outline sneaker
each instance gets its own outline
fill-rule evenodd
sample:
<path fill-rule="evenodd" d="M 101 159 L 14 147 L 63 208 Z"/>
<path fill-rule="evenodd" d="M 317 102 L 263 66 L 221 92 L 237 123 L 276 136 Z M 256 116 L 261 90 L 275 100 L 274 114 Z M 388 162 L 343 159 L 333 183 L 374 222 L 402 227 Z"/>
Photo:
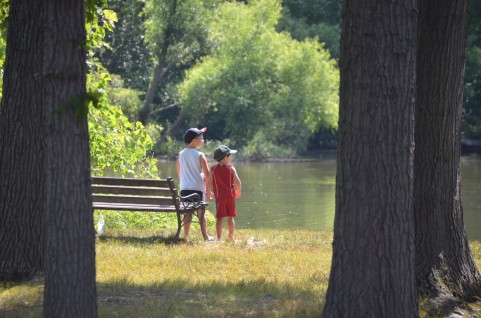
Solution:
<path fill-rule="evenodd" d="M 215 241 L 214 237 L 210 236 L 208 236 L 203 240 L 208 241 Z"/>

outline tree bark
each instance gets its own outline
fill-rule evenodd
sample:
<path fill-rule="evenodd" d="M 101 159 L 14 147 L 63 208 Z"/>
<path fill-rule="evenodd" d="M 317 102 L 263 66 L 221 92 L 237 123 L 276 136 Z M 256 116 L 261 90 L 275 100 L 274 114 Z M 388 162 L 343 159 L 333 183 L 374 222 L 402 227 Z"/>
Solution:
<path fill-rule="evenodd" d="M 95 243 L 91 192 L 90 167 L 87 120 L 86 113 L 80 111 L 85 105 L 81 97 L 86 97 L 86 52 L 84 44 L 86 38 L 84 8 L 84 0 L 45 0 L 42 7 L 43 23 L 41 27 L 43 34 L 43 67 L 41 75 L 44 91 L 43 99 L 45 112 L 45 160 L 44 169 L 46 173 L 45 182 L 45 274 L 44 317 L 97 317 L 95 271 Z"/>
<path fill-rule="evenodd" d="M 40 18 L 38 14 L 41 4 L 24 1 L 11 1 L 10 6 L 6 58 L 4 72 L 3 96 L 0 111 L 0 252 L 0 281 L 19 281 L 31 279 L 43 275 L 43 169 L 44 157 L 42 133 L 43 122 L 42 85 L 38 76 L 41 72 L 42 59 L 41 44 L 37 41 L 41 36 L 42 31 L 39 27 Z"/>
<path fill-rule="evenodd" d="M 433 298 L 438 297 L 469 299 L 480 294 L 480 277 L 473 260 L 465 233 L 461 197 L 460 158 L 460 124 L 462 112 L 465 52 L 468 18 L 468 0 L 453 1 L 447 0 L 421 0 L 418 36 L 416 112 L 415 141 L 416 145 L 415 152 L 414 206 L 416 247 L 416 282 L 419 295 Z"/>
<path fill-rule="evenodd" d="M 356 0 L 346 0 L 343 5 L 340 69 L 341 74 L 339 136 L 336 183 L 336 208 L 332 264 L 324 312 L 324 317 L 418 317 L 418 310 L 415 291 L 414 260 L 413 187 L 414 118 L 416 42 L 417 1 L 382 1 L 368 2 Z"/>

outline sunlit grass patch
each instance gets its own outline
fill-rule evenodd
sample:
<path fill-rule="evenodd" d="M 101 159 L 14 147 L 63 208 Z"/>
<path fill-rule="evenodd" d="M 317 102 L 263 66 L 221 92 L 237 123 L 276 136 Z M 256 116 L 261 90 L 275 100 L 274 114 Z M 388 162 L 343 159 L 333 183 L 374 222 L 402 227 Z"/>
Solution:
<path fill-rule="evenodd" d="M 171 239 L 173 234 L 171 230 L 143 229 L 119 229 L 108 231 L 96 240 L 97 286 L 99 317 L 306 317 L 317 317 L 321 315 L 328 283 L 332 249 L 332 233 L 314 231 L 268 230 L 236 230 L 236 242 L 204 242 L 198 229 L 192 231 L 190 242 L 182 241 L 178 244 L 172 244 Z M 20 284 L 5 284 L 0 291 L 0 317 L 42 317 L 43 281 L 37 281 Z M 479 269 L 481 263 L 481 242 L 470 242 L 472 252 Z M 430 317 L 426 310 L 426 304 L 420 303 L 420 317 Z"/>
<path fill-rule="evenodd" d="M 10 318 L 19 317 L 25 318 L 32 317 L 41 317 L 42 312 L 43 292 L 44 288 L 43 281 L 34 281 L 20 284 L 3 284 L 0 291 L 0 317 L 6 317 Z"/>
<path fill-rule="evenodd" d="M 328 279 L 331 256 L 331 246 L 332 234 L 312 231 L 252 230 L 236 230 L 236 242 L 204 242 L 198 229 L 192 230 L 190 242 L 171 243 L 172 231 L 153 229 L 110 229 L 96 240 L 96 252 L 99 317 L 269 317 L 320 316 Z M 2 310 L 8 309 L 8 317 L 41 317 L 43 286 L 41 282 L 36 284 L 23 284 L 7 286 L 0 295 Z M 24 303 L 32 304 L 26 311 Z"/>

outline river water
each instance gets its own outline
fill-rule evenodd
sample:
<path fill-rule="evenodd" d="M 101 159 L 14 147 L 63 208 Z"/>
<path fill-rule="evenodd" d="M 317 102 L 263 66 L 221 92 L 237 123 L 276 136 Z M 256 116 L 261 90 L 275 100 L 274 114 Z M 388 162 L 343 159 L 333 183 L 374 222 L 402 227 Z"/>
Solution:
<path fill-rule="evenodd" d="M 314 161 L 267 163 L 236 163 L 234 156 L 232 163 L 236 168 L 242 183 L 242 196 L 237 202 L 238 215 L 236 221 L 236 228 L 262 228 L 324 230 L 329 231 L 333 229 L 335 206 L 335 184 L 336 164 L 335 155 L 326 155 Z M 465 222 L 468 239 L 481 241 L 481 156 L 477 155 L 461 157 L 462 181 L 462 198 Z M 176 175 L 174 162 L 159 162 L 160 177 L 172 176 L 178 182 Z M 214 204 L 212 200 L 209 211 L 213 212 Z"/>

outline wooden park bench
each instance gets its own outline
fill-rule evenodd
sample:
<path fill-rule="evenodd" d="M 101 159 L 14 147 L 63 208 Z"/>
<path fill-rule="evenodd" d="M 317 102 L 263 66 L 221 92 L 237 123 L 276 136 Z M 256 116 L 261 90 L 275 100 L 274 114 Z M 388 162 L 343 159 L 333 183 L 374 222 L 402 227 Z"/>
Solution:
<path fill-rule="evenodd" d="M 97 210 L 114 210 L 177 213 L 178 228 L 174 238 L 174 242 L 178 241 L 181 229 L 187 219 L 193 219 L 192 216 L 196 216 L 200 225 L 202 234 L 205 240 L 208 238 L 203 224 L 203 219 L 205 216 L 205 208 L 207 204 L 198 194 L 194 194 L 183 197 L 179 196 L 174 182 L 172 178 L 162 179 L 112 178 L 114 177 L 92 177 L 93 208 Z"/>

